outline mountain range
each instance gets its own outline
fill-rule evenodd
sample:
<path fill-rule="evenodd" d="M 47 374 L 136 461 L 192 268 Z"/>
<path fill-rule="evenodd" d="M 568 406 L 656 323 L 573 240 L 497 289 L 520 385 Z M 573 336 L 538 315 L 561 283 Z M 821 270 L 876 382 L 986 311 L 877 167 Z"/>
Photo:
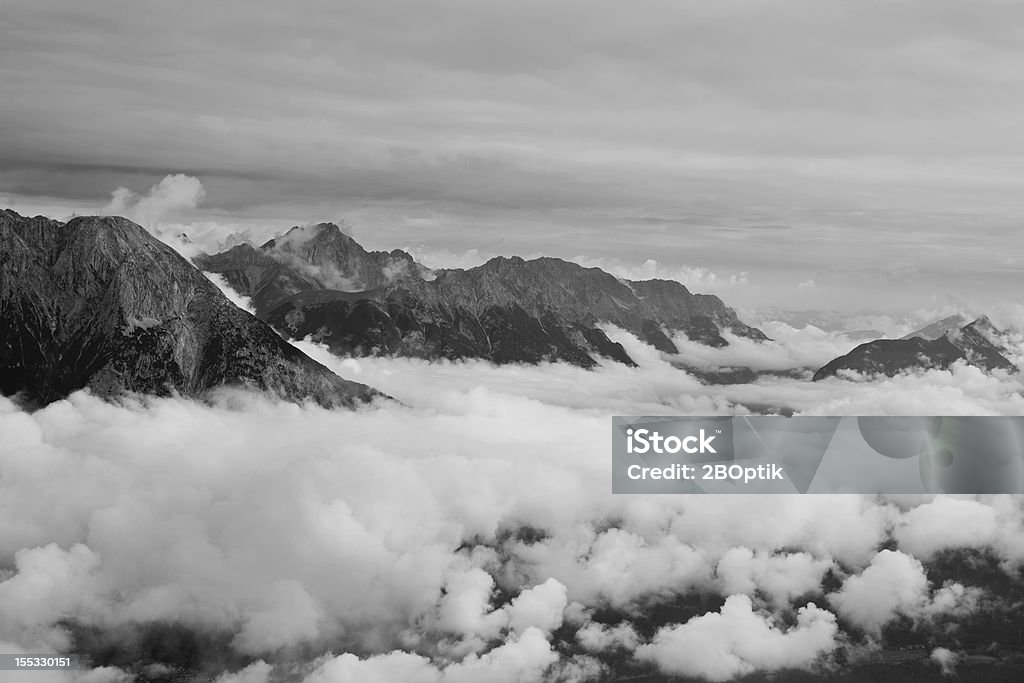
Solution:
<path fill-rule="evenodd" d="M 18 396 L 28 406 L 44 405 L 85 387 L 100 396 L 114 396 L 125 392 L 202 396 L 221 386 L 245 386 L 267 391 L 288 400 L 317 402 L 325 406 L 352 405 L 379 395 L 369 387 L 342 379 L 282 339 L 270 326 L 234 305 L 195 266 L 137 224 L 121 217 L 76 217 L 64 223 L 42 217 L 28 218 L 9 210 L 0 212 L 0 393 Z"/>
<path fill-rule="evenodd" d="M 1009 353 L 1000 340 L 1005 336 L 1005 332 L 999 329 L 985 316 L 963 324 L 968 319 L 960 314 L 935 322 L 900 339 L 879 339 L 859 345 L 848 353 L 833 360 L 818 370 L 813 376 L 814 381 L 837 375 L 843 371 L 852 371 L 862 375 L 883 375 L 892 376 L 907 371 L 927 369 L 948 369 L 954 362 L 963 361 L 987 371 L 997 370 L 1016 371 L 1016 366 L 1005 356 Z"/>
<path fill-rule="evenodd" d="M 623 346 L 607 337 L 603 324 L 619 326 L 672 357 L 671 362 L 710 384 L 755 381 L 759 373 L 744 368 L 692 369 L 672 339 L 676 333 L 711 347 L 727 346 L 730 335 L 758 342 L 768 340 L 762 331 L 745 324 L 719 297 L 692 293 L 683 284 L 666 280 L 632 281 L 556 258 L 498 257 L 469 269 L 430 269 L 404 251 L 368 251 L 336 224 L 325 223 L 295 228 L 259 246 L 245 244 L 189 262 L 142 227 L 121 217 L 77 217 L 65 222 L 0 211 L 0 389 L 32 406 L 44 405 L 85 387 L 104 397 L 130 392 L 202 396 L 221 386 L 248 386 L 294 401 L 315 401 L 324 405 L 353 405 L 380 395 L 369 387 L 342 379 L 289 344 L 284 337 L 314 339 L 340 355 L 389 355 L 436 359 L 481 358 L 497 363 L 561 361 L 589 369 L 603 360 L 636 365 Z M 946 369 L 959 360 L 988 370 L 1016 370 L 1001 340 L 1006 335 L 987 319 L 950 316 L 899 339 L 873 339 L 815 371 L 814 381 L 852 371 L 865 375 L 892 375 L 915 369 Z M 221 275 L 234 290 L 251 298 L 255 316 L 233 304 L 202 271 Z"/>
<path fill-rule="evenodd" d="M 725 332 L 759 341 L 768 339 L 761 331 L 745 324 L 717 296 L 694 294 L 679 282 L 663 280 L 628 281 L 602 271 L 555 258 L 498 257 L 470 269 L 428 269 L 404 251 L 367 251 L 335 224 L 325 223 L 296 228 L 258 247 L 246 244 L 195 260 L 202 270 L 223 275 L 231 287 L 252 299 L 257 316 L 293 338 L 311 337 L 339 354 L 408 356 L 432 359 L 483 358 L 497 363 L 563 361 L 590 368 L 602 357 L 633 366 L 634 362 L 622 346 L 610 340 L 599 324 L 610 323 L 628 330 L 665 353 L 679 353 L 671 335 L 682 332 L 690 339 L 711 346 L 726 346 Z"/>

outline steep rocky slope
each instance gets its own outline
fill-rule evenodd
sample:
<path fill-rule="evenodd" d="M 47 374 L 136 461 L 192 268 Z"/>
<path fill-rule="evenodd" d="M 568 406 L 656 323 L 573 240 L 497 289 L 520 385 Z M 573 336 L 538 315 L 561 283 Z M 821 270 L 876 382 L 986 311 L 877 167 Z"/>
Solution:
<path fill-rule="evenodd" d="M 7 209 L 0 211 L 0 392 L 18 395 L 29 404 L 43 405 L 86 387 L 105 397 L 127 391 L 198 396 L 218 386 L 239 385 L 265 390 L 290 400 L 313 400 L 325 405 L 350 405 L 376 395 L 369 387 L 343 380 L 293 347 L 264 323 L 234 305 L 191 264 L 138 225 L 119 217 L 79 217 L 63 223 L 41 217 L 27 218 Z"/>
<path fill-rule="evenodd" d="M 818 370 L 813 377 L 815 381 L 836 375 L 845 369 L 864 375 L 883 375 L 892 376 L 906 371 L 936 369 L 946 369 L 956 362 L 961 360 L 988 371 L 997 369 L 1015 372 L 1015 366 L 1005 355 L 1006 349 L 1001 346 L 999 339 L 1005 334 L 996 328 L 987 317 L 983 316 L 959 328 L 948 329 L 957 318 L 948 318 L 922 329 L 922 334 L 900 339 L 880 339 L 859 345 L 848 353 L 833 360 Z M 933 333 L 938 335 L 931 339 Z"/>
<path fill-rule="evenodd" d="M 525 259 L 500 257 L 474 268 L 430 271 L 404 251 L 368 252 L 333 224 L 320 224 L 311 228 L 298 228 L 257 248 L 246 245 L 196 260 L 201 269 L 222 274 L 233 288 L 253 298 L 258 316 L 294 337 L 312 336 L 338 353 L 402 355 L 429 358 L 482 357 L 499 363 L 562 360 L 589 368 L 601 356 L 631 365 L 632 361 L 621 345 L 611 341 L 598 325 L 611 322 L 636 334 L 666 353 L 679 353 L 669 336 L 680 331 L 695 341 L 714 346 L 725 346 L 724 330 L 756 340 L 767 339 L 759 330 L 746 325 L 716 296 L 693 294 L 679 282 L 660 280 L 637 282 L 621 280 L 603 271 L 554 258 Z"/>

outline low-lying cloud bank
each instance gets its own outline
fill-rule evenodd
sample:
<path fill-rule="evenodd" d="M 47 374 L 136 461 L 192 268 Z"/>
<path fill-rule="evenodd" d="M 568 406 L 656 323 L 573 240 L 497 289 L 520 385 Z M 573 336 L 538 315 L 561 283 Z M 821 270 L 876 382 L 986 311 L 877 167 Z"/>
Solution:
<path fill-rule="evenodd" d="M 601 415 L 682 414 L 704 415 L 741 414 L 785 407 L 801 415 L 1024 415 L 1024 378 L 985 371 L 962 363 L 946 371 L 933 370 L 884 378 L 851 377 L 812 382 L 809 377 L 766 376 L 750 383 L 710 387 L 675 365 L 679 358 L 662 354 L 626 331 L 610 326 L 603 326 L 611 339 L 620 343 L 640 367 L 634 369 L 610 361 L 593 371 L 562 364 L 497 366 L 485 361 L 434 362 L 402 358 L 335 359 L 324 347 L 302 340 L 295 345 L 343 376 L 369 384 L 411 405 L 434 407 L 437 401 L 457 400 L 470 391 L 494 392 Z M 813 330 L 806 333 L 790 328 L 792 335 L 763 345 L 734 337 L 732 348 L 714 349 L 676 337 L 684 358 L 696 368 L 710 368 L 744 364 L 756 370 L 794 369 L 793 359 L 806 355 L 818 333 Z"/>
<path fill-rule="evenodd" d="M 966 369 L 874 382 L 807 382 L 775 380 L 715 389 L 705 387 L 635 339 L 619 334 L 640 368 L 610 364 L 591 372 L 559 364 L 536 367 L 389 359 L 335 359 L 308 342 L 298 345 L 347 376 L 373 384 L 402 401 L 357 411 L 331 411 L 227 391 L 207 405 L 173 398 L 109 404 L 82 393 L 31 414 L 0 398 L 0 652 L 88 652 L 98 667 L 86 674 L 40 676 L 38 680 L 143 681 L 164 666 L 218 673 L 221 683 L 377 681 L 583 681 L 613 672 L 655 672 L 719 681 L 759 671 L 840 666 L 856 652 L 885 645 L 893 629 L 925 633 L 947 664 L 974 643 L 968 626 L 976 615 L 1004 615 L 1007 585 L 1020 594 L 1024 549 L 1024 506 L 1016 497 L 878 499 L 858 496 L 611 496 L 607 417 L 612 414 L 736 412 L 753 403 L 782 402 L 808 413 L 1024 413 L 1019 384 Z"/>

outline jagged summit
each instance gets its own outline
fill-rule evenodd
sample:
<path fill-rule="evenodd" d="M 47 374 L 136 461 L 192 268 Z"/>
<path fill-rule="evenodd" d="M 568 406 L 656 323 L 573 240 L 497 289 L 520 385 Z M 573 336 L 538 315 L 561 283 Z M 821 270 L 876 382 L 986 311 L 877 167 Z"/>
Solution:
<path fill-rule="evenodd" d="M 964 327 L 969 327 L 982 334 L 991 335 L 996 338 L 1006 335 L 1004 331 L 998 328 L 987 315 L 982 315 Z"/>
<path fill-rule="evenodd" d="M 224 274 L 233 288 L 250 296 L 260 315 L 290 296 L 303 291 L 328 290 L 355 292 L 378 289 L 405 277 L 421 278 L 431 271 L 416 262 L 409 253 L 397 249 L 390 252 L 368 251 L 335 223 L 320 223 L 293 227 L 282 236 L 269 240 L 257 248 L 247 244 L 237 246 L 215 255 L 205 255 L 196 259 L 196 264 L 205 271 Z"/>
<path fill-rule="evenodd" d="M 761 331 L 746 325 L 718 297 L 694 294 L 677 281 L 658 280 L 631 283 L 600 270 L 549 256 L 527 260 L 517 256 L 499 256 L 470 269 L 427 269 L 403 251 L 369 252 L 334 224 L 318 224 L 304 228 L 295 228 L 256 249 L 236 248 L 196 260 L 201 269 L 222 274 L 234 288 L 252 298 L 259 316 L 287 334 L 300 338 L 311 335 L 338 353 L 406 355 L 429 358 L 485 358 L 499 363 L 562 360 L 589 368 L 601 356 L 632 364 L 623 347 L 610 340 L 599 325 L 609 323 L 625 328 L 670 354 L 679 352 L 670 336 L 679 331 L 696 341 L 715 346 L 726 346 L 725 332 L 760 340 L 767 339 Z"/>
<path fill-rule="evenodd" d="M 363 249 L 351 236 L 344 232 L 338 224 L 325 222 L 306 226 L 296 226 L 288 230 L 284 235 L 269 240 L 260 248 L 265 249 L 280 249 L 286 251 L 296 251 L 301 249 L 314 250 L 334 245 L 344 248 Z"/>
<path fill-rule="evenodd" d="M 932 340 L 937 339 L 949 332 L 957 330 L 970 323 L 972 319 L 963 313 L 956 313 L 956 314 L 943 318 L 928 325 L 922 328 L 905 335 L 902 339 L 910 339 L 915 337 L 919 337 L 928 340 Z"/>
<path fill-rule="evenodd" d="M 325 405 L 349 404 L 375 395 L 368 387 L 341 379 L 287 343 L 267 325 L 235 306 L 195 267 L 140 226 L 122 217 L 82 216 L 63 223 L 42 217 L 28 218 L 6 209 L 0 216 L 0 389 L 5 394 L 20 394 L 29 404 L 42 405 L 85 387 L 107 397 L 127 391 L 198 396 L 219 386 L 240 385 L 266 390 L 290 400 L 314 400 Z"/>
<path fill-rule="evenodd" d="M 951 324 L 968 318 L 959 314 L 936 322 L 902 339 L 881 339 L 862 344 L 843 356 L 834 359 L 815 373 L 813 379 L 818 380 L 837 375 L 840 371 L 849 370 L 864 375 L 894 375 L 911 370 L 947 369 L 959 360 L 988 371 L 997 370 L 1012 372 L 1018 370 L 1007 357 L 1009 351 L 1001 344 L 1006 332 L 999 329 L 984 315 L 957 328 L 948 329 Z"/>

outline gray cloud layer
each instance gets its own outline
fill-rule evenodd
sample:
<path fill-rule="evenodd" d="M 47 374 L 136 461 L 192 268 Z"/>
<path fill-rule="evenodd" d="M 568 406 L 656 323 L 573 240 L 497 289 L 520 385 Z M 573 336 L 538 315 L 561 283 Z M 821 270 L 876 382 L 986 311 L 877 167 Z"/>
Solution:
<path fill-rule="evenodd" d="M 865 294 L 894 288 L 920 298 L 938 288 L 989 296 L 1020 273 L 1002 254 L 1016 247 L 1024 166 L 1021 26 L 1024 9 L 1019 3 L 930 1 L 823 3 L 806 0 L 698 2 L 673 0 L 521 2 L 446 0 L 389 2 L 205 3 L 146 4 L 102 0 L 85 5 L 45 0 L 10 0 L 0 23 L 0 75 L 6 92 L 0 110 L 0 191 L 19 203 L 89 209 L 122 184 L 140 193 L 170 172 L 198 174 L 207 190 L 206 216 L 242 222 L 273 217 L 294 222 L 354 214 L 389 248 L 415 238 L 439 248 L 478 246 L 497 230 L 507 251 L 543 251 L 557 255 L 630 255 L 638 264 L 655 254 L 691 266 L 743 272 L 798 299 L 839 301 L 841 288 L 857 285 Z M 814 278 L 820 292 L 797 291 L 796 284 Z M 425 217 L 439 218 L 431 230 L 416 226 Z"/>

